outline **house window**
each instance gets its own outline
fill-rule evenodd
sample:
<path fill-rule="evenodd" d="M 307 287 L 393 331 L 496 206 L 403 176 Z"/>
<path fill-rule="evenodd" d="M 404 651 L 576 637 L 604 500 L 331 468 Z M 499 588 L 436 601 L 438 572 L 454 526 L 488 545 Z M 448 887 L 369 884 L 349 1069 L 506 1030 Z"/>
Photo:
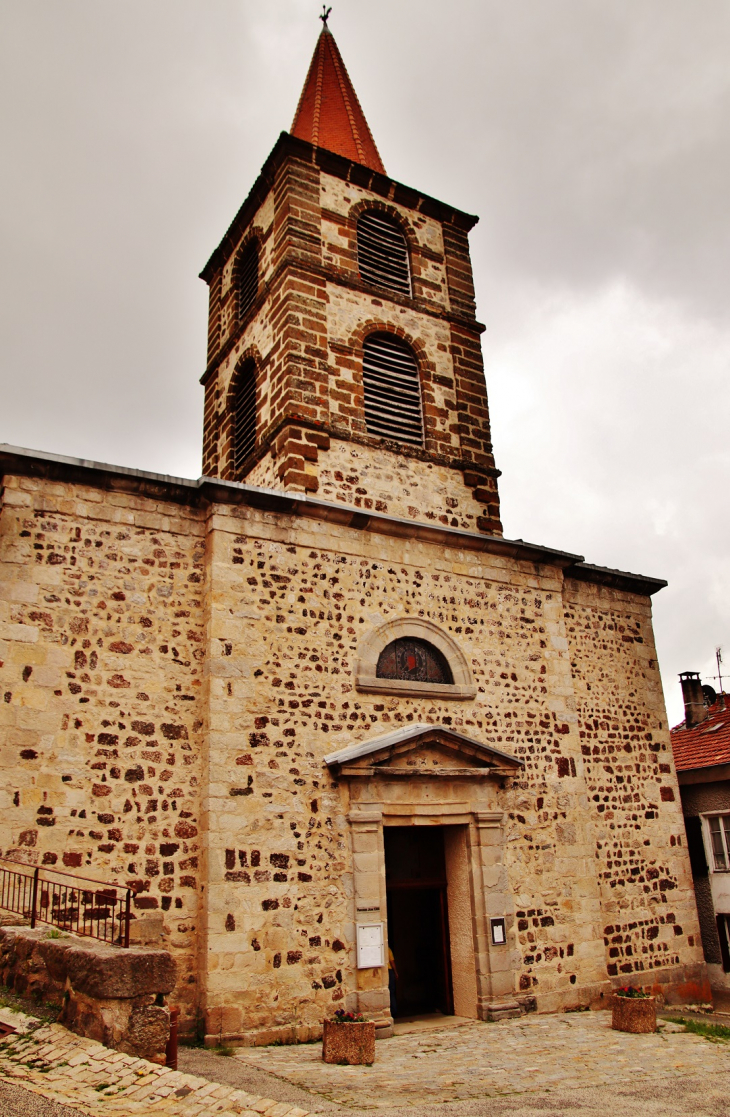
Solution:
<path fill-rule="evenodd" d="M 248 360 L 239 371 L 234 394 L 232 419 L 233 431 L 234 470 L 239 475 L 246 460 L 254 450 L 256 439 L 256 373 L 254 361 Z"/>
<path fill-rule="evenodd" d="M 256 241 L 251 241 L 244 250 L 239 261 L 237 270 L 238 320 L 243 320 L 248 314 L 256 300 L 258 292 L 258 246 Z"/>
<path fill-rule="evenodd" d="M 424 640 L 406 637 L 396 639 L 387 645 L 379 655 L 376 671 L 376 678 L 453 685 L 453 676 L 446 658 L 435 646 Z"/>
<path fill-rule="evenodd" d="M 358 264 L 361 278 L 374 286 L 410 297 L 411 287 L 407 242 L 397 222 L 383 214 L 371 211 L 362 214 L 357 221 L 357 242 Z"/>
<path fill-rule="evenodd" d="M 730 866 L 730 814 L 721 816 L 712 816 L 708 818 L 714 864 L 715 871 L 727 871 Z"/>
<path fill-rule="evenodd" d="M 414 353 L 405 342 L 391 334 L 377 333 L 366 338 L 363 348 L 363 377 L 366 426 L 368 433 L 401 442 L 422 445 L 423 437 L 419 370 Z"/>

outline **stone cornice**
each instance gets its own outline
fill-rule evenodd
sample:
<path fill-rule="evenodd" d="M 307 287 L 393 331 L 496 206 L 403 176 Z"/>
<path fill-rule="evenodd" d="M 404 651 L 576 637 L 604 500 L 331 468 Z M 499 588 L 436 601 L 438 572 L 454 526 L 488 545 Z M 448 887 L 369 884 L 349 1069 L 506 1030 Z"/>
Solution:
<path fill-rule="evenodd" d="M 81 484 L 199 508 L 214 504 L 242 505 L 278 514 L 321 520 L 344 527 L 471 552 L 489 554 L 563 571 L 566 577 L 607 586 L 646 597 L 667 586 L 664 580 L 604 568 L 585 563 L 583 556 L 527 542 L 416 521 L 380 513 L 368 512 L 296 492 L 284 492 L 213 478 L 185 479 L 80 459 L 43 453 L 0 444 L 0 471 L 3 476 L 28 476 Z"/>
<path fill-rule="evenodd" d="M 323 265 L 304 264 L 299 258 L 285 256 L 262 288 L 248 312 L 235 329 L 223 342 L 212 357 L 200 379 L 200 384 L 205 385 L 235 347 L 258 314 L 267 299 L 286 276 L 292 274 L 308 279 L 315 277 L 329 283 L 365 294 L 386 303 L 409 308 L 415 312 L 456 326 L 473 334 L 478 337 L 486 331 L 486 326 L 473 318 L 458 313 L 424 299 L 403 296 L 365 283 L 355 275 L 351 276 Z"/>
<path fill-rule="evenodd" d="M 293 157 L 317 166 L 326 173 L 352 183 L 396 204 L 458 227 L 468 232 L 479 220 L 476 216 L 468 214 L 366 167 L 282 132 L 266 161 L 252 189 L 233 220 L 220 243 L 200 273 L 200 277 L 209 283 L 218 267 L 227 259 L 273 185 L 276 173 L 287 157 Z"/>
<path fill-rule="evenodd" d="M 283 429 L 291 426 L 327 435 L 332 439 L 349 442 L 379 450 L 388 449 L 396 451 L 403 456 L 415 460 L 427 462 L 463 472 L 472 472 L 484 477 L 499 478 L 502 474 L 501 470 L 475 463 L 467 459 L 435 452 L 425 447 L 396 442 L 390 442 L 382 437 L 344 430 L 331 424 L 317 422 L 293 412 L 279 418 L 265 429 L 256 448 L 242 464 L 241 472 L 246 474 L 270 452 L 272 444 Z"/>

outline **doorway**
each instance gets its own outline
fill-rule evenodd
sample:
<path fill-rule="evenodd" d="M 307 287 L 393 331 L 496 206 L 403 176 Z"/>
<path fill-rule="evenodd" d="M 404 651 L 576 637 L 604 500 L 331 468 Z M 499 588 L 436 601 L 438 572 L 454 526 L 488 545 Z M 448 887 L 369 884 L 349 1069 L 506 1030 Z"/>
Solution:
<path fill-rule="evenodd" d="M 443 827 L 384 827 L 384 838 L 389 946 L 393 953 L 398 976 L 396 984 L 397 1016 L 408 1016 L 440 1011 L 448 1015 L 453 1014 L 453 1002 L 448 917 L 447 882 Z"/>

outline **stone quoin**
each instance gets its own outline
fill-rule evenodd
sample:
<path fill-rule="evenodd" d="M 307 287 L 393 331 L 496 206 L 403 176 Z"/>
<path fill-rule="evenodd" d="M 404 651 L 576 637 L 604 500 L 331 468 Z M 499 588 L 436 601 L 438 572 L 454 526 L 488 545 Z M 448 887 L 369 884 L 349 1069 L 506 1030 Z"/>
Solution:
<path fill-rule="evenodd" d="M 475 218 L 388 177 L 332 34 L 322 29 L 291 133 L 281 133 L 255 184 L 202 273 L 211 291 L 201 480 L 189 481 L 3 447 L 0 534 L 1 855 L 131 885 L 139 933 L 175 956 L 181 1032 L 202 1031 L 208 1043 L 310 1040 L 338 1007 L 367 1014 L 382 1037 L 392 1031 L 392 1013 L 439 1010 L 482 1019 L 604 1002 L 617 985 L 636 984 L 674 1001 L 706 1000 L 709 993 L 651 620 L 651 596 L 664 582 L 590 565 L 581 556 L 503 538 L 468 240 Z M 395 1002 L 389 994 L 389 949 L 395 962 Z"/>

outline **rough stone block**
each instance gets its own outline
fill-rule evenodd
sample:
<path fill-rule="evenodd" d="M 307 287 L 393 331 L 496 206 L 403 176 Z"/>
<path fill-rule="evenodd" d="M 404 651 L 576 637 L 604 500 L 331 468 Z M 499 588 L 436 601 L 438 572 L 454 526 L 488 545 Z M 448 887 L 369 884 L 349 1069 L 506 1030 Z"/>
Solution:
<path fill-rule="evenodd" d="M 375 1022 L 353 1022 L 335 1023 L 325 1019 L 323 1026 L 323 1037 L 322 1058 L 325 1063 L 356 1065 L 372 1065 L 375 1060 Z"/>
<path fill-rule="evenodd" d="M 614 995 L 612 999 L 612 1029 L 638 1034 L 656 1032 L 656 1001 L 654 997 L 639 998 L 625 997 Z"/>

